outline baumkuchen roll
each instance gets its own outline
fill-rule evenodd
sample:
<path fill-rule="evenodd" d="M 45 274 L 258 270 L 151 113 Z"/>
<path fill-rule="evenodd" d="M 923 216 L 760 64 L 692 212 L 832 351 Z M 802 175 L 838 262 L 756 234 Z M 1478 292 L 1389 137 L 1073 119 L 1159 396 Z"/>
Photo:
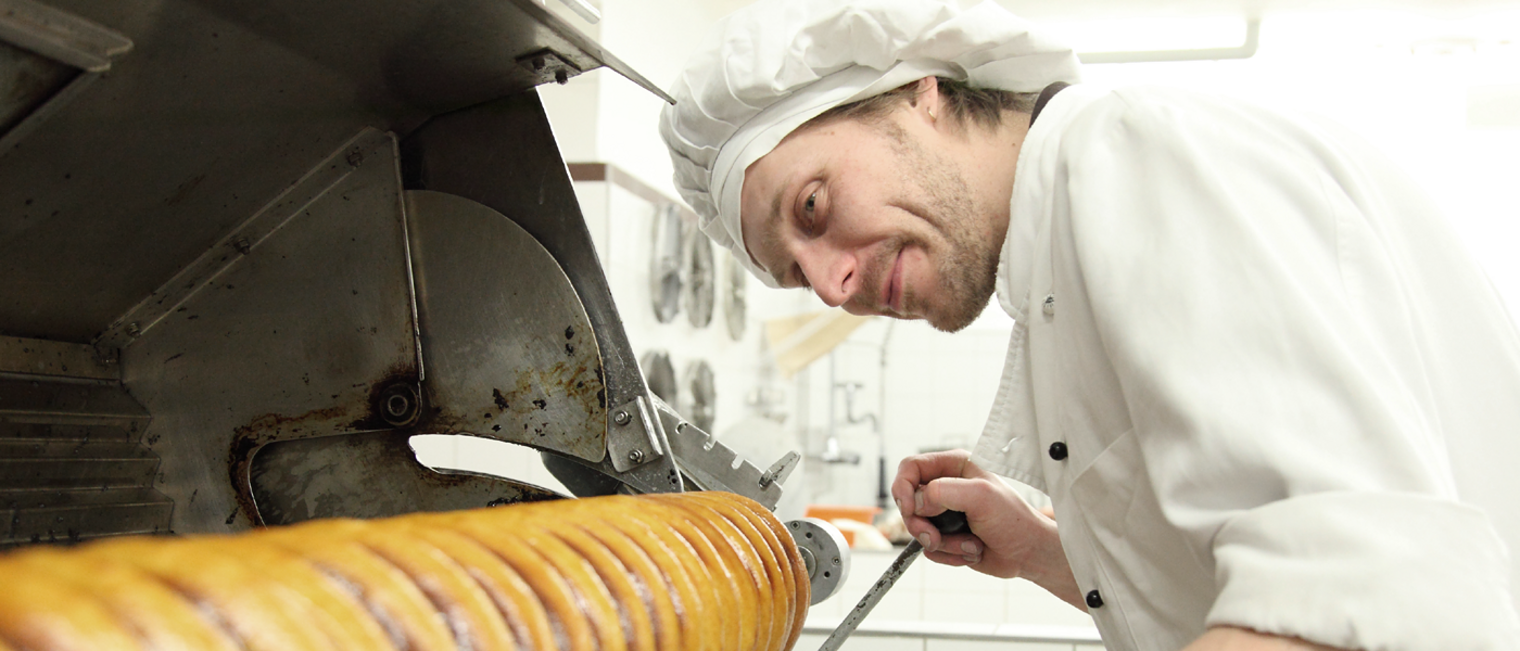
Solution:
<path fill-rule="evenodd" d="M 131 537 L 90 543 L 70 549 L 30 548 L 0 556 L 0 651 L 284 651 L 479 651 L 525 649 L 566 651 L 789 650 L 799 637 L 810 598 L 807 572 L 796 545 L 773 515 L 754 501 L 727 493 L 704 492 L 657 496 L 588 498 L 374 520 L 325 520 L 231 536 Z"/>

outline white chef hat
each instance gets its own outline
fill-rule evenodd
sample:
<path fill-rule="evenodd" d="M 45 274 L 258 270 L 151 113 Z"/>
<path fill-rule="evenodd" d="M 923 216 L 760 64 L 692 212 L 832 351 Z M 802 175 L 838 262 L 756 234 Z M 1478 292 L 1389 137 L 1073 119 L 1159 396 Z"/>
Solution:
<path fill-rule="evenodd" d="M 830 108 L 870 97 L 930 75 L 968 81 L 974 85 L 1018 92 L 1035 92 L 1056 81 L 1077 82 L 1078 60 L 1071 49 L 1046 37 L 990 0 L 964 11 L 946 0 L 763 0 L 723 18 L 672 87 L 676 103 L 662 110 L 660 132 L 672 155 L 676 188 L 699 215 L 701 228 L 712 240 L 728 248 L 751 272 L 772 286 L 771 275 L 761 272 L 744 248 L 740 219 L 741 189 L 746 168 L 771 150 L 794 129 Z"/>

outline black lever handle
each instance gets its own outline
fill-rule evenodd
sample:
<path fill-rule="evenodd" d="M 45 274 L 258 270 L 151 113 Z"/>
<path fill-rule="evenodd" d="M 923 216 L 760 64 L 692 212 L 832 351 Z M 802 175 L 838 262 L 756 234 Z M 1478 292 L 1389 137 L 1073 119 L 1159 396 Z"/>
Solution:
<path fill-rule="evenodd" d="M 951 510 L 947 510 L 939 514 L 927 518 L 943 536 L 969 531 L 969 525 L 965 513 Z"/>

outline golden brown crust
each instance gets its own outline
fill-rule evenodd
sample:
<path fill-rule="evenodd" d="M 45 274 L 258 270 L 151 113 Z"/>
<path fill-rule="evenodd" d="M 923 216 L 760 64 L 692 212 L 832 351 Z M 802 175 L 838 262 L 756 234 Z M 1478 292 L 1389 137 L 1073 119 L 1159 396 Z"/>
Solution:
<path fill-rule="evenodd" d="M 231 555 L 258 568 L 261 573 L 309 599 L 316 609 L 306 615 L 337 649 L 384 649 L 391 646 L 390 637 L 366 609 L 354 593 L 346 590 L 329 576 L 321 573 L 305 559 L 274 546 L 236 537 L 203 542 L 210 552 Z"/>
<path fill-rule="evenodd" d="M 543 603 L 524 579 L 501 558 L 474 540 L 457 532 L 442 528 L 418 526 L 413 522 L 409 529 L 411 534 L 430 542 L 467 569 L 469 573 L 492 598 L 514 634 L 518 647 L 525 649 L 554 649 L 556 643 L 549 615 Z"/>
<path fill-rule="evenodd" d="M 791 579 L 791 593 L 794 597 L 792 620 L 792 629 L 784 649 L 792 648 L 800 636 L 811 601 L 810 589 L 811 583 L 805 563 L 795 542 L 783 523 L 768 510 L 757 502 L 741 496 L 735 496 L 735 502 L 746 507 L 774 536 L 774 543 L 779 555 L 786 558 L 787 572 Z"/>
<path fill-rule="evenodd" d="M 755 515 L 736 500 L 742 499 L 735 494 L 703 492 L 690 494 L 690 500 L 707 505 L 720 513 L 741 530 L 751 541 L 764 566 L 766 575 L 771 582 L 773 613 L 772 640 L 774 648 L 792 635 L 796 587 L 789 568 L 783 564 L 786 556 L 776 548 L 778 542 L 774 535 L 761 523 L 753 522 Z"/>
<path fill-rule="evenodd" d="M 514 649 L 513 638 L 490 597 L 461 566 L 435 546 L 408 535 L 402 530 L 384 530 L 372 528 L 357 534 L 356 540 L 399 568 L 411 578 L 448 622 L 459 648 L 476 649 Z"/>
<path fill-rule="evenodd" d="M 230 634 L 199 613 L 185 598 L 149 575 L 126 565 L 83 558 L 58 549 L 38 549 L 16 556 L 13 561 L 43 574 L 98 601 L 109 610 L 119 624 L 142 640 L 145 646 L 160 651 L 242 651 Z"/>
<path fill-rule="evenodd" d="M 627 642 L 623 635 L 622 624 L 612 593 L 591 563 L 567 544 L 546 530 L 534 527 L 525 527 L 516 532 L 517 539 L 523 544 L 541 553 L 567 580 L 587 617 L 597 640 L 597 649 L 605 651 L 627 651 Z"/>
<path fill-rule="evenodd" d="M 704 614 L 704 620 L 716 626 L 722 643 L 720 648 L 737 650 L 750 647 L 753 643 L 756 623 L 754 589 L 744 589 L 743 584 L 735 579 L 739 569 L 737 557 L 730 551 L 724 554 L 696 524 L 689 512 L 647 500 L 635 517 L 643 517 L 653 530 L 676 538 L 695 558 L 696 574 L 706 578 L 705 582 L 715 600 L 715 607 Z"/>
<path fill-rule="evenodd" d="M 217 553 L 201 543 L 209 537 L 172 540 L 139 538 L 112 540 L 81 548 L 78 553 L 95 558 L 127 564 L 149 573 L 224 622 L 223 627 L 233 632 L 241 644 L 251 651 L 300 650 L 320 651 L 332 648 L 330 642 L 311 625 L 308 615 L 316 610 L 310 599 L 269 578 L 265 573 L 235 557 Z"/>
<path fill-rule="evenodd" d="M 525 545 L 513 535 L 516 520 L 509 512 L 512 508 L 490 509 L 463 517 L 458 514 L 446 513 L 426 516 L 426 522 L 436 522 L 472 539 L 491 550 L 522 576 L 542 601 L 556 633 L 557 647 L 569 651 L 593 651 L 598 648 L 594 627 L 582 605 L 582 598 L 562 571 L 541 553 Z"/>
<path fill-rule="evenodd" d="M 738 586 L 744 598 L 739 615 L 741 626 L 749 625 L 748 634 L 741 636 L 741 648 L 771 649 L 772 613 L 763 608 L 774 598 L 763 564 L 752 543 L 737 527 L 707 506 L 691 500 L 673 499 L 668 495 L 648 496 L 676 511 L 685 513 L 688 521 L 709 538 L 723 559 L 722 563 L 730 572 L 729 580 Z"/>
<path fill-rule="evenodd" d="M 136 637 L 119 625 L 112 613 L 97 600 L 62 583 L 51 581 L 49 575 L 13 562 L 0 564 L 0 576 L 5 577 L 6 586 L 0 590 L 0 641 L 13 648 L 55 651 L 94 651 L 100 649 L 119 649 L 131 651 L 144 648 Z"/>
<path fill-rule="evenodd" d="M 723 645 L 724 631 L 721 619 L 725 606 L 738 597 L 732 586 L 718 585 L 708 567 L 704 565 L 690 542 L 675 533 L 666 522 L 651 519 L 645 514 L 641 503 L 623 513 L 625 517 L 615 519 L 614 523 L 635 539 L 643 541 L 641 545 L 656 558 L 664 555 L 671 561 L 671 565 L 661 565 L 670 581 L 674 584 L 681 599 L 678 615 L 683 631 L 683 640 L 699 649 L 737 648 L 733 645 Z"/>
<path fill-rule="evenodd" d="M 639 541 L 632 540 L 628 534 L 610 520 L 583 523 L 582 528 L 615 555 L 636 580 L 643 603 L 650 612 L 657 649 L 661 651 L 678 651 L 683 649 L 683 631 L 677 611 L 686 600 L 695 597 L 677 586 L 678 577 L 685 578 L 685 571 L 673 559 L 662 567 L 656 559 L 663 545 L 656 540 L 646 539 Z"/>
<path fill-rule="evenodd" d="M 350 520 L 328 520 L 257 532 L 249 537 L 301 555 L 323 572 L 346 583 L 355 591 L 371 616 L 388 632 L 393 646 L 414 651 L 453 651 L 456 647 L 452 633 L 433 605 L 405 572 L 354 540 L 356 529 L 366 527 L 367 523 Z"/>
<path fill-rule="evenodd" d="M 675 611 L 682 597 L 670 594 L 675 577 L 685 578 L 685 572 L 673 562 L 675 575 L 668 575 L 655 565 L 644 545 L 663 546 L 643 535 L 639 541 L 632 540 L 615 524 L 624 521 L 627 510 L 636 509 L 643 500 L 624 496 L 609 496 L 590 500 L 576 500 L 558 503 L 553 510 L 555 517 L 541 519 L 542 525 L 567 542 L 591 562 L 613 594 L 626 623 L 624 632 L 629 638 L 631 648 L 681 649 L 682 629 Z"/>
<path fill-rule="evenodd" d="M 112 540 L 68 550 L 29 550 L 0 557 L 0 651 L 68 651 L 101 648 L 164 651 L 323 651 L 344 649 L 428 651 L 531 648 L 576 651 L 775 650 L 795 645 L 806 612 L 808 584 L 799 553 L 783 526 L 754 501 L 724 493 L 602 498 L 438 514 L 420 514 L 380 521 L 329 520 L 232 536 Z"/>
<path fill-rule="evenodd" d="M 629 651 L 655 651 L 655 638 L 652 599 L 647 583 L 635 575 L 606 545 L 579 526 L 562 522 L 550 524 L 544 528 L 567 544 L 590 563 L 611 593 Z M 576 518 L 575 521 L 583 521 L 591 518 Z"/>

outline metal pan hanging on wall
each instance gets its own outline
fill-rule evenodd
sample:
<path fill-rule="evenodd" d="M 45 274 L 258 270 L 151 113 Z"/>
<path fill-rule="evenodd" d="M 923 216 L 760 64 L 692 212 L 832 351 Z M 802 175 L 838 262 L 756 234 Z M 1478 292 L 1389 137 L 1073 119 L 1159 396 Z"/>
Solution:
<path fill-rule="evenodd" d="M 680 308 L 683 282 L 683 261 L 687 227 L 681 218 L 677 205 L 671 204 L 656 205 L 652 223 L 652 236 L 650 278 L 650 289 L 654 314 L 659 322 L 666 323 L 673 321 Z"/>
<path fill-rule="evenodd" d="M 667 352 L 657 349 L 646 352 L 641 360 L 645 378 L 651 392 L 658 396 L 668 404 L 675 405 L 680 397 L 679 385 L 676 376 L 673 365 Z"/>
<path fill-rule="evenodd" d="M 715 419 L 716 403 L 716 394 L 714 373 L 707 362 L 701 359 L 689 363 L 681 385 L 684 389 L 683 393 L 682 412 L 701 430 L 711 433 Z"/>
<path fill-rule="evenodd" d="M 747 314 L 746 288 L 749 278 L 748 273 L 732 255 L 723 255 L 724 265 L 723 296 L 725 320 L 729 336 L 735 341 L 741 340 L 745 331 Z"/>
<path fill-rule="evenodd" d="M 684 300 L 690 323 L 695 327 L 706 328 L 712 320 L 716 291 L 714 254 L 712 242 L 696 228 L 687 228 L 686 254 L 683 258 L 685 283 Z"/>

